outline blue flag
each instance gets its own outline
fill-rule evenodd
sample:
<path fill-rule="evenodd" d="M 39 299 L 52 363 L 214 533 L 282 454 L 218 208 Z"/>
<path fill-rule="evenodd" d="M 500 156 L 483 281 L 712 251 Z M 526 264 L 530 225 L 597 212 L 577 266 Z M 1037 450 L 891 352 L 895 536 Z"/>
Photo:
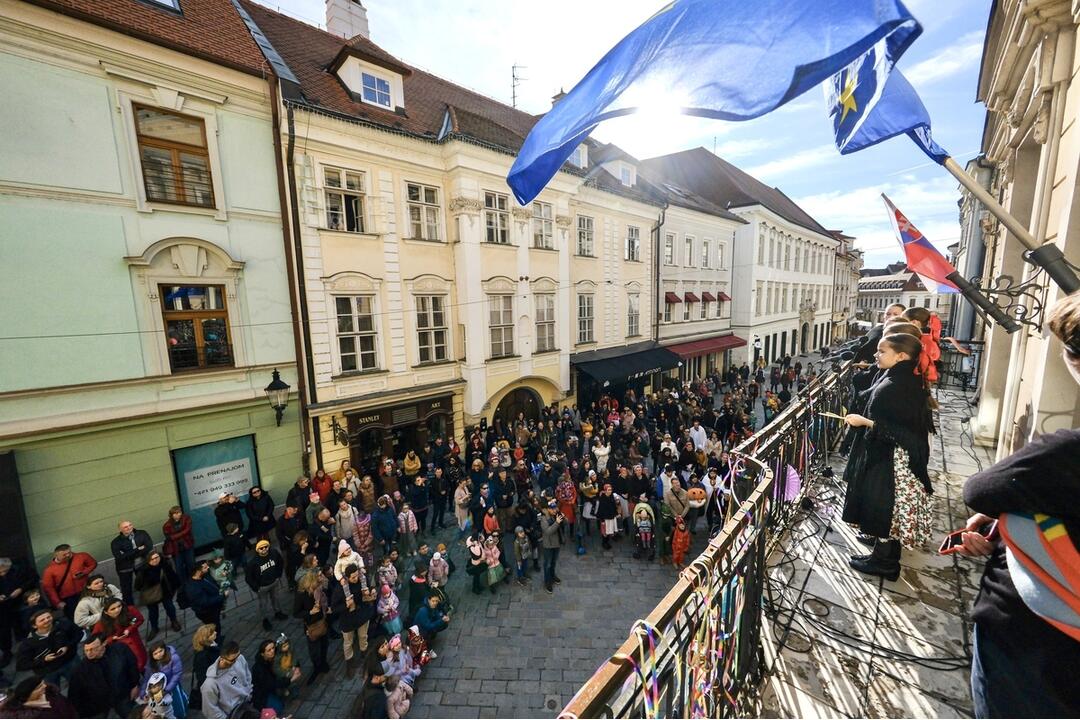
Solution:
<path fill-rule="evenodd" d="M 932 140 L 929 115 L 918 94 L 898 69 L 893 68 L 894 59 L 884 43 L 878 43 L 872 49 L 835 75 L 824 85 L 827 107 L 832 119 L 837 147 L 841 154 L 852 153 L 901 134 L 907 134 L 931 159 L 942 165 L 949 154 Z"/>
<path fill-rule="evenodd" d="M 735 121 L 755 118 L 771 111 L 831 77 L 883 40 L 891 58 L 898 58 L 923 30 L 900 0 L 674 0 L 614 46 L 587 75 L 535 125 L 525 141 L 506 180 L 522 205 L 536 197 L 578 145 L 600 122 L 660 104 L 685 114 Z"/>

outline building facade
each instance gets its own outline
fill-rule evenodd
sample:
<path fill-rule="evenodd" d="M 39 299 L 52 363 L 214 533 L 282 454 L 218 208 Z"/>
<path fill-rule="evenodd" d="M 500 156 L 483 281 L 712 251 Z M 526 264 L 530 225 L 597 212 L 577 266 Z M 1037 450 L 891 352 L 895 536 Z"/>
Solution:
<path fill-rule="evenodd" d="M 856 319 L 856 313 L 858 298 L 858 283 L 862 266 L 862 252 L 853 248 L 854 238 L 839 231 L 830 231 L 839 243 L 837 248 L 834 267 L 832 307 L 833 309 L 830 342 L 843 342 L 849 338 L 849 324 Z"/>
<path fill-rule="evenodd" d="M 1080 8 L 1066 0 L 1037 3 L 1005 0 L 993 4 L 987 32 L 977 96 L 988 108 L 982 145 L 990 190 L 1016 219 L 1026 224 L 1037 243 L 1055 243 L 1072 265 L 1080 265 L 1080 133 L 1075 120 L 1080 87 L 1073 82 L 1080 67 L 1075 47 Z M 976 442 L 996 447 L 998 458 L 1011 454 L 1036 435 L 1080 425 L 1080 395 L 1061 358 L 1061 342 L 1038 326 L 1026 325 L 1011 335 L 995 324 L 981 327 L 986 345 L 979 380 L 979 406 L 972 424 Z M 1022 259 L 1023 246 L 997 222 L 978 223 L 985 251 L 983 277 L 1009 276 L 1020 282 L 1033 278 L 1036 269 Z M 1044 289 L 1034 293 L 1040 307 L 1049 307 L 1061 296 L 1061 290 L 1041 273 L 1039 283 Z M 1038 309 L 1030 296 L 1021 299 L 1028 312 Z M 978 206 L 967 197 L 963 202 L 973 204 L 972 218 L 979 217 Z"/>
<path fill-rule="evenodd" d="M 269 97 L 259 52 L 228 0 L 204 2 L 177 13 L 169 2 L 0 2 L 0 74 L 5 90 L 0 157 L 0 244 L 6 249 L 2 283 L 19 311 L 6 313 L 0 355 L 0 473 L 4 490 L 4 555 L 34 555 L 40 563 L 62 542 L 106 560 L 121 517 L 158 536 L 170 506 L 179 504 L 192 512 L 199 545 L 220 539 L 211 512 L 221 490 L 244 495 L 253 484 L 261 485 L 280 501 L 300 470 L 302 450 L 295 399 L 279 423 L 263 392 L 276 370 L 293 387 L 297 386 L 291 316 Z M 12 552 L 20 536 L 28 547 Z"/>
<path fill-rule="evenodd" d="M 536 118 L 410 66 L 390 56 L 362 34 L 346 40 L 250 2 L 241 5 L 267 39 L 277 74 L 299 80 L 282 83 L 282 145 L 296 201 L 302 302 L 309 317 L 304 345 L 310 349 L 310 431 L 313 445 L 312 467 L 337 468 L 344 459 L 365 470 L 438 438 L 463 440 L 467 429 L 477 424 L 539 418 L 540 407 L 613 392 L 630 377 L 601 375 L 600 366 L 632 365 L 635 355 L 657 350 L 652 334 L 654 238 L 662 203 L 636 180 L 633 164 L 589 142 L 528 207 L 517 205 L 504 181 L 517 151 Z"/>
<path fill-rule="evenodd" d="M 905 271 L 887 275 L 869 275 L 859 279 L 857 311 L 859 319 L 873 323 L 881 322 L 885 309 L 891 305 L 898 303 L 908 307 L 924 307 L 938 314 L 944 328 L 948 326 L 952 305 L 950 296 L 933 293 L 927 289 L 915 272 Z"/>

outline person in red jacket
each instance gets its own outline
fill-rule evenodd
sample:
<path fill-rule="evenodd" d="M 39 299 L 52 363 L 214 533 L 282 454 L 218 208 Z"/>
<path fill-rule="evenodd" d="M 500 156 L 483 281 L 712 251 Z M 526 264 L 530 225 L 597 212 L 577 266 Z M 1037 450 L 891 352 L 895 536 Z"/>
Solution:
<path fill-rule="evenodd" d="M 65 613 L 69 620 L 73 621 L 75 608 L 89 577 L 97 567 L 97 561 L 87 552 L 74 553 L 69 544 L 60 544 L 54 550 L 53 559 L 42 572 L 41 586 L 46 596 L 52 605 Z"/>
<path fill-rule="evenodd" d="M 131 650 L 135 658 L 137 668 L 140 674 L 145 670 L 148 657 L 147 650 L 140 633 L 144 618 L 135 605 L 125 605 L 121 598 L 113 598 L 104 605 L 102 616 L 91 631 L 91 636 L 101 634 L 106 638 L 106 643 L 111 644 L 115 642 L 124 644 Z"/>
<path fill-rule="evenodd" d="M 191 517 L 183 512 L 181 506 L 173 506 L 169 512 L 169 517 L 164 523 L 162 528 L 165 539 L 162 550 L 165 557 L 171 559 L 174 564 L 177 574 L 182 578 L 189 578 L 194 569 L 194 542 Z"/>
<path fill-rule="evenodd" d="M 334 478 L 327 474 L 323 468 L 319 468 L 311 482 L 311 489 L 318 493 L 321 503 L 325 504 L 327 498 L 333 488 L 333 484 Z"/>
<path fill-rule="evenodd" d="M 690 546 L 690 535 L 683 517 L 676 517 L 676 522 L 673 529 L 671 541 L 672 559 L 672 564 L 678 571 L 682 566 L 687 552 Z"/>

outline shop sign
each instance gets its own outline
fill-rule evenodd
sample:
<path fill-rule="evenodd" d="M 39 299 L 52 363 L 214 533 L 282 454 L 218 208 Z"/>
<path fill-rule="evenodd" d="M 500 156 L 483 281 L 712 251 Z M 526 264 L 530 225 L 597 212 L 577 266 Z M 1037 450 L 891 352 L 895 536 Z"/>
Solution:
<path fill-rule="evenodd" d="M 184 474 L 184 481 L 187 494 L 188 508 L 193 509 L 216 504 L 221 493 L 225 492 L 241 497 L 249 491 L 252 486 L 251 462 L 247 457 L 237 460 L 195 469 Z"/>

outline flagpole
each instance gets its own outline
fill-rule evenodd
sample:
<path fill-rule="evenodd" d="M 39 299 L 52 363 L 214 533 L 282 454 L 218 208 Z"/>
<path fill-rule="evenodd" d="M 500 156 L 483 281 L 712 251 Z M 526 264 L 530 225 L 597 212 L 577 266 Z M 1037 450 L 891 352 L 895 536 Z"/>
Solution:
<path fill-rule="evenodd" d="M 1040 244 L 1022 224 L 998 203 L 996 199 L 951 157 L 946 157 L 942 165 L 974 196 L 1027 248 L 1024 257 L 1030 263 L 1046 270 L 1048 274 L 1067 295 L 1080 290 L 1080 281 L 1069 265 L 1059 247 L 1053 243 Z"/>

